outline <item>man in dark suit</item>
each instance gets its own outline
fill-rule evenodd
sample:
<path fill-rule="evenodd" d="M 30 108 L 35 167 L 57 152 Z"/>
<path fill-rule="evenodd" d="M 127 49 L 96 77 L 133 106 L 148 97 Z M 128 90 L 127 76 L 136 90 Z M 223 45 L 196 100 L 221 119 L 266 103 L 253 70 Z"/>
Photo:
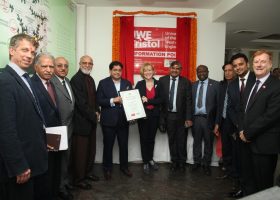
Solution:
<path fill-rule="evenodd" d="M 179 75 L 181 74 L 182 67 L 179 61 L 175 61 L 171 63 L 169 75 L 164 76 L 159 79 L 159 84 L 160 96 L 162 103 L 161 118 L 164 118 L 167 126 L 167 130 L 169 145 L 171 160 L 171 166 L 170 170 L 175 171 L 178 169 L 183 172 L 185 171 L 185 165 L 187 158 L 186 146 L 187 138 L 185 127 L 189 127 L 192 126 L 191 115 L 192 96 L 191 95 L 191 84 L 189 80 Z"/>
<path fill-rule="evenodd" d="M 230 63 L 225 63 L 222 68 L 224 72 L 224 80 L 220 82 L 219 89 L 219 95 L 218 116 L 218 124 L 215 125 L 215 128 L 214 133 L 219 134 L 221 134 L 222 148 L 222 167 L 225 173 L 220 177 L 217 177 L 222 179 L 226 178 L 231 175 L 232 157 L 232 135 L 234 131 L 234 126 L 231 121 L 227 115 L 228 96 L 227 89 L 228 91 L 228 86 L 230 82 L 234 80 L 236 76 L 233 67 L 234 66 Z"/>
<path fill-rule="evenodd" d="M 91 185 L 88 181 L 98 181 L 99 177 L 95 176 L 92 171 L 95 160 L 96 148 L 96 133 L 97 119 L 99 114 L 98 111 L 98 107 L 96 99 L 96 88 L 94 80 L 90 75 L 93 67 L 93 61 L 91 57 L 87 55 L 81 57 L 79 62 L 80 68 L 78 72 L 74 75 L 70 81 L 75 98 L 75 104 L 73 120 L 73 128 L 72 151 L 72 163 L 73 177 L 74 185 L 82 189 L 91 189 Z"/>
<path fill-rule="evenodd" d="M 280 114 L 280 81 L 271 75 L 270 71 L 272 67 L 272 54 L 265 50 L 259 50 L 254 53 L 253 58 L 253 69 L 256 76 L 256 81 L 254 85 L 244 92 L 242 112 L 240 118 L 239 135 L 244 145 L 249 146 L 249 151 L 246 162 L 246 166 L 251 166 L 244 172 L 247 177 L 244 181 L 244 185 L 251 185 L 250 191 L 247 191 L 246 195 L 266 189 L 273 186 L 274 174 L 277 162 L 278 154 L 280 151 L 280 126 L 279 122 Z M 244 165 L 243 160 L 240 164 Z"/>
<path fill-rule="evenodd" d="M 240 183 L 242 181 L 241 174 L 241 168 L 240 164 L 242 159 L 246 160 L 246 147 L 242 149 L 244 149 L 241 155 L 241 149 L 244 145 L 241 144 L 237 134 L 238 134 L 238 130 L 239 124 L 238 120 L 241 107 L 241 100 L 243 96 L 245 90 L 253 85 L 255 81 L 255 77 L 254 73 L 250 72 L 249 69 L 248 58 L 243 53 L 239 53 L 232 56 L 230 63 L 233 65 L 235 73 L 237 74 L 238 78 L 234 80 L 229 84 L 228 89 L 228 99 L 227 116 L 230 120 L 234 126 L 234 131 L 232 135 L 232 169 L 231 174 L 235 180 L 234 181 L 234 187 L 233 191 L 229 195 L 235 198 L 242 197 L 243 192 L 240 185 L 245 185 Z"/>
<path fill-rule="evenodd" d="M 69 172 L 69 166 L 72 136 L 73 127 L 72 123 L 72 119 L 74 111 L 74 106 L 75 100 L 74 95 L 71 88 L 69 79 L 66 77 L 68 73 L 69 65 L 68 61 L 63 57 L 57 57 L 55 60 L 54 74 L 51 79 L 51 82 L 54 86 L 58 101 L 57 104 L 61 120 L 61 125 L 67 126 L 68 140 L 68 149 L 61 152 L 61 179 L 59 197 L 65 200 L 69 199 L 73 199 L 73 196 L 69 190 L 69 188 L 72 189 L 71 187 L 70 180 L 71 176 Z"/>
<path fill-rule="evenodd" d="M 32 80 L 32 84 L 36 92 L 43 114 L 45 122 L 45 126 L 48 127 L 60 126 L 61 124 L 60 118 L 57 106 L 57 98 L 52 84 L 50 81 L 54 71 L 54 58 L 51 54 L 47 53 L 41 53 L 36 56 L 34 64 L 36 74 L 33 75 L 31 79 Z M 48 160 L 48 171 L 49 187 L 50 194 L 53 199 L 57 198 L 59 189 L 60 179 L 60 174 L 61 152 L 52 151 L 51 147 L 49 147 Z"/>
<path fill-rule="evenodd" d="M 211 173 L 210 167 L 212 156 L 213 150 L 214 128 L 215 124 L 218 122 L 218 118 L 217 111 L 218 113 L 219 90 L 219 83 L 216 81 L 208 78 L 209 72 L 207 66 L 203 65 L 199 65 L 197 68 L 197 76 L 199 80 L 194 83 L 192 87 L 193 105 L 193 136 L 194 140 L 193 147 L 193 152 L 194 164 L 192 168 L 193 172 L 197 169 L 202 165 L 205 174 L 209 176 Z M 202 157 L 202 141 L 204 141 L 204 153 Z"/>
<path fill-rule="evenodd" d="M 112 152 L 115 139 L 117 137 L 119 146 L 120 164 L 120 170 L 127 176 L 131 178 L 132 174 L 128 168 L 128 142 L 129 124 L 126 118 L 124 110 L 122 104 L 122 100 L 118 93 L 121 91 L 133 89 L 131 83 L 127 80 L 121 78 L 123 66 L 119 61 L 112 61 L 109 66 L 110 76 L 100 81 L 98 86 L 97 93 L 97 98 L 98 102 L 101 107 L 101 114 L 100 123 L 102 127 L 103 137 L 103 160 L 104 176 L 106 180 L 111 180 L 112 164 Z"/>
<path fill-rule="evenodd" d="M 0 199 L 7 200 L 43 200 L 48 200 L 46 180 L 46 173 L 48 166 L 47 147 L 43 122 L 44 120 L 38 104 L 35 98 L 30 79 L 26 72 L 33 61 L 37 45 L 33 38 L 25 34 L 19 34 L 12 37 L 10 41 L 9 50 L 10 62 L 0 75 L 0 154 Z"/>

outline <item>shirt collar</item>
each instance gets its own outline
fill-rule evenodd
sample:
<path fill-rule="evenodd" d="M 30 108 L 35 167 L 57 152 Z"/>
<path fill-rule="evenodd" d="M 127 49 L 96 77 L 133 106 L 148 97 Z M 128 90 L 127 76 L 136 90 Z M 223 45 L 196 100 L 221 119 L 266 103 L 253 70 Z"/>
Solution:
<path fill-rule="evenodd" d="M 16 64 L 12 62 L 8 62 L 10 63 L 8 64 L 19 76 L 23 76 L 23 74 L 28 73 L 22 69 Z"/>

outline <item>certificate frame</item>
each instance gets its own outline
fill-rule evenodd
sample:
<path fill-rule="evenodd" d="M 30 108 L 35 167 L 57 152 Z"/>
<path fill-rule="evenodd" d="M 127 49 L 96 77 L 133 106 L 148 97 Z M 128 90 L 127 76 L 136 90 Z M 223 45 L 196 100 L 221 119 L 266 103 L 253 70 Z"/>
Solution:
<path fill-rule="evenodd" d="M 140 94 L 138 89 L 131 89 L 133 90 L 129 90 L 121 91 L 119 92 L 120 96 L 122 99 L 122 104 L 126 115 L 127 121 L 129 121 L 141 118 L 145 118 L 146 116 L 145 110 L 142 102 Z"/>

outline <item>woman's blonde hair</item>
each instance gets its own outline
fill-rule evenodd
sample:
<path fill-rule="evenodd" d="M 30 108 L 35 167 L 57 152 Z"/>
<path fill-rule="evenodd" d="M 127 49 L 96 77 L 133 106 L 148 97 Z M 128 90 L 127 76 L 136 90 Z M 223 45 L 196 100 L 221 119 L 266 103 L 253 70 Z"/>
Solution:
<path fill-rule="evenodd" d="M 144 72 L 145 68 L 149 67 L 149 65 L 154 72 L 153 76 L 155 74 L 155 70 L 153 65 L 150 63 L 145 63 L 141 66 L 140 70 L 140 74 L 143 79 L 144 77 Z"/>

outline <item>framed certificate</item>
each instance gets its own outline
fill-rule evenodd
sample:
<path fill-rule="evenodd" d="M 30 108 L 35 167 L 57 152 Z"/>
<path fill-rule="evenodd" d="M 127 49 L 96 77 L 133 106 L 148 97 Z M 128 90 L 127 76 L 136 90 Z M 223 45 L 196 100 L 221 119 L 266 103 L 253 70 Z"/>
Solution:
<path fill-rule="evenodd" d="M 126 116 L 128 122 L 129 121 L 137 119 L 146 117 L 146 114 L 143 105 L 138 89 L 134 89 L 132 90 L 120 91 L 119 93 L 122 99 L 122 102 Z"/>

